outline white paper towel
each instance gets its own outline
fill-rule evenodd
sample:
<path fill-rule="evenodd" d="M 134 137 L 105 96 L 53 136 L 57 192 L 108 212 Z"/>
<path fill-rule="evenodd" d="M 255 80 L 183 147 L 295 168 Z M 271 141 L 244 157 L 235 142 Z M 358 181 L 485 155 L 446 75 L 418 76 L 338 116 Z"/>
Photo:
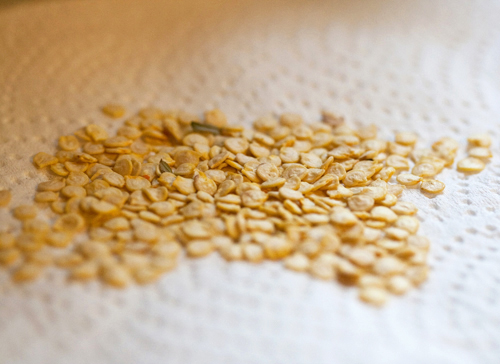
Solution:
<path fill-rule="evenodd" d="M 131 113 L 143 106 L 179 108 L 198 113 L 213 106 L 222 108 L 233 123 L 247 123 L 268 112 L 297 111 L 310 120 L 318 119 L 322 107 L 344 115 L 353 126 L 375 123 L 385 138 L 397 130 L 416 130 L 423 147 L 446 135 L 461 141 L 463 157 L 468 133 L 487 130 L 494 138 L 493 159 L 483 173 L 467 177 L 451 169 L 439 176 L 446 184 L 445 194 L 429 199 L 410 189 L 403 196 L 420 208 L 421 232 L 432 239 L 430 280 L 422 287 L 378 310 L 357 301 L 357 291 L 284 270 L 278 263 L 228 263 L 216 256 L 200 260 L 182 259 L 179 268 L 153 285 L 118 291 L 95 284 L 69 284 L 57 270 L 32 285 L 18 286 L 11 284 L 4 271 L 0 271 L 0 363 L 94 363 L 227 363 L 232 364 L 263 363 L 500 363 L 500 247 L 499 207 L 500 158 L 500 3 L 496 1 L 314 1 L 208 1 L 97 0 L 91 1 L 21 1 L 0 4 L 0 188 L 12 188 L 15 204 L 31 200 L 37 183 L 46 178 L 30 164 L 30 157 L 37 151 L 54 152 L 56 137 L 94 121 L 111 129 L 119 124 L 100 114 L 99 107 L 108 102 L 123 103 Z M 14 224 L 5 208 L 0 214 L 0 229 Z"/>

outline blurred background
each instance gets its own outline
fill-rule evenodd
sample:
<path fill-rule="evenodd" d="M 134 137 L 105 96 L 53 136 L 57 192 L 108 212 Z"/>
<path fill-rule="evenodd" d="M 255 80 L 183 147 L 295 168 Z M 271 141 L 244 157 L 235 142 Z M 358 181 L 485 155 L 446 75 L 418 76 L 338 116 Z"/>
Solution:
<path fill-rule="evenodd" d="M 450 169 L 441 176 L 448 190 L 433 200 L 408 190 L 404 197 L 420 208 L 421 232 L 432 239 L 430 279 L 424 286 L 378 310 L 358 302 L 355 291 L 284 270 L 277 264 L 227 263 L 215 255 L 199 261 L 183 260 L 178 269 L 151 286 L 118 291 L 105 289 L 98 284 L 70 285 L 56 272 L 36 284 L 15 287 L 0 270 L 0 363 L 367 363 L 484 363 L 500 363 L 500 299 L 499 200 L 500 168 L 498 142 L 500 134 L 500 2 L 463 0 L 365 1 L 248 1 L 70 0 L 20 1 L 0 1 L 0 187 L 13 190 L 13 204 L 30 201 L 36 184 L 44 178 L 31 166 L 30 157 L 37 151 L 53 152 L 57 138 L 93 121 L 112 130 L 119 125 L 100 114 L 100 106 L 111 102 L 125 105 L 130 115 L 141 107 L 177 108 L 200 114 L 206 109 L 220 107 L 233 123 L 248 124 L 266 113 L 298 112 L 311 122 L 318 119 L 322 108 L 341 114 L 351 126 L 375 124 L 386 139 L 396 131 L 416 131 L 424 147 L 443 136 L 451 136 L 465 145 L 467 134 L 484 131 L 492 134 L 494 159 L 482 174 L 467 178 Z M 0 227 L 11 221 L 7 211 L 0 211 Z"/>

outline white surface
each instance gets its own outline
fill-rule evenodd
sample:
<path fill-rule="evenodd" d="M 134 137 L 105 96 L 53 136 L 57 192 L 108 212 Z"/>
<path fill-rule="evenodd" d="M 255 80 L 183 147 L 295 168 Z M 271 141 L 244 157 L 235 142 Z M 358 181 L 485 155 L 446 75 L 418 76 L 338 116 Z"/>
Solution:
<path fill-rule="evenodd" d="M 475 131 L 489 131 L 494 139 L 494 159 L 482 174 L 466 177 L 451 169 L 440 176 L 447 186 L 444 194 L 431 199 L 409 190 L 403 196 L 420 207 L 421 231 L 432 239 L 431 261 L 432 271 L 429 281 L 403 298 L 394 298 L 384 309 L 374 309 L 357 301 L 356 291 L 283 270 L 279 264 L 229 264 L 215 256 L 196 261 L 183 259 L 178 269 L 151 286 L 115 291 L 95 283 L 88 285 L 68 284 L 57 271 L 33 285 L 14 287 L 0 271 L 0 363 L 121 363 L 299 363 L 500 363 L 500 268 L 499 197 L 500 167 L 500 3 L 496 1 L 285 1 L 279 2 L 259 1 L 96 1 L 39 1 L 0 6 L 0 188 L 10 187 L 15 195 L 14 204 L 31 199 L 35 185 L 43 178 L 28 161 L 37 150 L 54 151 L 56 137 L 93 121 L 112 128 L 116 124 L 100 114 L 98 108 L 109 101 L 124 103 L 131 112 L 148 105 L 199 112 L 218 105 L 229 115 L 232 122 L 248 122 L 267 112 L 296 111 L 313 120 L 323 107 L 345 115 L 353 125 L 376 123 L 387 138 L 395 130 L 416 130 L 424 146 L 442 136 L 453 136 L 465 145 L 465 135 Z M 1 211 L 0 227 L 12 224 L 8 213 Z"/>

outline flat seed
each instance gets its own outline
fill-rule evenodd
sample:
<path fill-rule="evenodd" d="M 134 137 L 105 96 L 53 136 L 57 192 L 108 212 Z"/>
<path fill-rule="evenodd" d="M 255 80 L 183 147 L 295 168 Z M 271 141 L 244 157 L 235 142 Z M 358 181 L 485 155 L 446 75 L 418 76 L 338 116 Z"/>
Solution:
<path fill-rule="evenodd" d="M 265 256 L 269 259 L 274 260 L 278 260 L 283 258 L 289 254 L 291 250 L 291 246 L 289 242 L 285 239 L 280 237 L 270 237 L 268 241 L 263 244 Z"/>
<path fill-rule="evenodd" d="M 103 113 L 112 118 L 118 118 L 122 117 L 125 113 L 125 109 L 123 106 L 116 104 L 108 104 L 103 107 L 102 110 Z"/>
<path fill-rule="evenodd" d="M 412 172 L 413 175 L 426 178 L 431 177 L 435 175 L 439 172 L 433 164 L 429 163 L 418 163 L 413 167 Z"/>
<path fill-rule="evenodd" d="M 395 205 L 391 207 L 391 210 L 395 212 L 396 214 L 401 215 L 412 215 L 416 213 L 418 211 L 414 204 L 410 202 L 404 201 L 398 201 Z"/>
<path fill-rule="evenodd" d="M 412 186 L 417 184 L 421 182 L 422 178 L 422 177 L 413 174 L 407 173 L 402 173 L 397 176 L 397 181 L 401 184 L 407 186 Z"/>
<path fill-rule="evenodd" d="M 403 276 L 393 276 L 388 279 L 387 284 L 387 289 L 392 293 L 397 295 L 401 295 L 407 292 L 412 286 L 412 284 L 409 279 Z"/>
<path fill-rule="evenodd" d="M 347 200 L 349 208 L 353 211 L 369 211 L 373 207 L 375 202 L 373 198 L 371 196 L 365 195 L 358 195 L 348 198 L 348 200 Z"/>
<path fill-rule="evenodd" d="M 309 272 L 313 277 L 325 280 L 331 280 L 335 278 L 335 271 L 333 265 L 326 261 L 319 259 L 315 259 L 310 265 Z"/>
<path fill-rule="evenodd" d="M 397 216 L 392 210 L 384 206 L 376 206 L 371 210 L 371 214 L 373 219 L 391 223 L 396 221 L 398 217 Z"/>
<path fill-rule="evenodd" d="M 87 135 L 95 142 L 103 141 L 107 139 L 108 135 L 106 131 L 101 127 L 97 125 L 91 124 L 92 125 L 88 125 L 85 129 Z"/>
<path fill-rule="evenodd" d="M 492 154 L 489 148 L 483 147 L 473 147 L 475 148 L 471 148 L 468 152 L 469 156 L 472 157 L 482 159 L 488 159 L 492 157 Z"/>
<path fill-rule="evenodd" d="M 129 271 L 124 267 L 117 265 L 113 265 L 109 267 L 106 267 L 102 274 L 102 278 L 104 281 L 106 283 L 117 288 L 123 288 L 131 283 L 131 277 Z"/>
<path fill-rule="evenodd" d="M 85 173 L 81 172 L 70 172 L 66 180 L 67 185 L 78 186 L 82 186 L 86 185 L 89 181 L 89 178 Z"/>
<path fill-rule="evenodd" d="M 43 191 L 41 192 L 37 192 L 35 196 L 35 201 L 41 203 L 53 202 L 57 200 L 58 198 L 58 194 L 54 192 L 50 191 Z"/>
<path fill-rule="evenodd" d="M 47 244 L 53 247 L 60 248 L 64 248 L 68 246 L 71 242 L 72 236 L 67 232 L 57 231 L 53 231 L 51 232 L 50 232 L 46 235 L 45 240 Z"/>
<path fill-rule="evenodd" d="M 386 161 L 386 166 L 388 167 L 392 167 L 396 170 L 409 170 L 409 164 L 408 160 L 404 157 L 397 155 L 393 154 L 388 157 Z"/>
<path fill-rule="evenodd" d="M 11 200 L 12 196 L 10 191 L 8 190 L 0 190 L 0 208 L 8 206 Z"/>
<path fill-rule="evenodd" d="M 128 175 L 125 179 L 125 186 L 127 190 L 132 192 L 134 191 L 141 190 L 147 188 L 151 186 L 151 184 L 146 178 L 139 176 L 133 177 Z M 182 177 L 177 177 L 180 178 Z"/>
<path fill-rule="evenodd" d="M 440 193 L 444 190 L 445 186 L 446 185 L 442 182 L 437 180 L 431 180 L 424 180 L 421 184 L 421 190 L 425 192 L 435 194 Z"/>
<path fill-rule="evenodd" d="M 350 226 L 355 224 L 359 221 L 357 217 L 348 209 L 340 207 L 335 207 L 333 210 L 332 214 L 330 216 L 330 220 L 335 224 L 343 226 Z"/>
<path fill-rule="evenodd" d="M 245 259 L 249 261 L 254 263 L 261 262 L 264 258 L 264 252 L 263 248 L 259 245 L 255 244 L 248 244 L 243 247 L 243 252 Z"/>
<path fill-rule="evenodd" d="M 485 163 L 481 160 L 477 158 L 472 157 L 468 157 L 458 162 L 457 166 L 457 170 L 461 172 L 472 173 L 476 173 L 482 171 L 485 167 Z"/>
<path fill-rule="evenodd" d="M 358 170 L 348 171 L 347 173 L 343 181 L 343 182 L 346 187 L 350 187 L 363 186 L 367 184 L 368 180 L 366 175 L 365 172 Z"/>
<path fill-rule="evenodd" d="M 293 200 L 291 201 L 299 200 L 303 198 L 303 194 L 301 192 L 285 187 L 281 187 L 279 190 L 279 192 L 280 196 L 284 199 Z"/>
<path fill-rule="evenodd" d="M 70 270 L 70 278 L 76 280 L 87 280 L 94 279 L 98 276 L 99 270 L 99 263 L 92 261 L 86 261 L 74 267 Z"/>
<path fill-rule="evenodd" d="M 61 190 L 66 184 L 64 179 L 60 177 L 57 177 L 49 181 L 43 182 L 41 182 L 38 186 L 38 191 L 48 191 L 57 192 Z"/>
<path fill-rule="evenodd" d="M 186 251 L 189 256 L 199 258 L 197 257 L 202 257 L 207 255 L 213 252 L 215 248 L 215 247 L 211 241 L 207 240 L 195 240 L 190 242 L 189 242 L 187 246 L 186 247 Z"/>
<path fill-rule="evenodd" d="M 6 232 L 0 232 L 0 250 L 9 249 L 15 246 L 15 239 L 13 234 Z"/>
<path fill-rule="evenodd" d="M 385 289 L 377 287 L 371 286 L 367 286 L 369 287 L 364 287 L 360 289 L 359 294 L 359 298 L 363 301 L 374 305 L 379 306 L 383 305 L 387 300 L 387 294 Z"/>
<path fill-rule="evenodd" d="M 38 152 L 33 158 L 33 162 L 37 168 L 44 168 L 51 165 L 58 163 L 58 159 L 55 157 L 48 154 L 44 152 Z"/>
<path fill-rule="evenodd" d="M 489 134 L 483 133 L 485 134 L 475 134 L 468 137 L 468 141 L 471 145 L 479 147 L 490 147 L 491 143 L 491 138 Z"/>
<path fill-rule="evenodd" d="M 404 266 L 401 261 L 393 257 L 389 256 L 387 257 L 381 258 L 375 262 L 373 269 L 375 273 L 381 276 L 388 276 L 397 274 L 403 272 Z"/>
<path fill-rule="evenodd" d="M 16 282 L 25 282 L 34 280 L 39 277 L 42 273 L 42 269 L 40 265 L 31 263 L 26 263 L 14 271 L 12 275 L 12 279 Z"/>
<path fill-rule="evenodd" d="M 80 186 L 65 186 L 61 191 L 61 195 L 62 195 L 67 198 L 74 198 L 74 197 L 78 198 L 82 198 L 86 196 L 86 189 Z"/>
<path fill-rule="evenodd" d="M 125 179 L 121 174 L 111 171 L 109 171 L 103 175 L 103 179 L 107 182 L 109 183 L 109 185 L 121 188 L 125 185 Z"/>
<path fill-rule="evenodd" d="M 16 219 L 21 220 L 25 220 L 34 218 L 36 216 L 38 211 L 36 207 L 32 205 L 20 205 L 13 210 L 13 214 Z"/>
<path fill-rule="evenodd" d="M 417 140 L 417 136 L 415 133 L 409 132 L 398 132 L 395 137 L 395 141 L 400 144 L 407 145 L 413 145 L 415 144 Z"/>

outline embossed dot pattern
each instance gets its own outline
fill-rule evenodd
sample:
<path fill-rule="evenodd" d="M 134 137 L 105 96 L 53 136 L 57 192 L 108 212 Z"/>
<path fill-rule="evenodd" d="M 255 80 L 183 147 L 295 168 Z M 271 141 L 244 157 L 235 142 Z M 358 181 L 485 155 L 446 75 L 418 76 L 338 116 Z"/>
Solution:
<path fill-rule="evenodd" d="M 439 177 L 447 186 L 443 194 L 430 198 L 410 189 L 403 196 L 418 205 L 422 233 L 432 239 L 430 280 L 422 287 L 378 310 L 358 302 L 355 291 L 284 270 L 279 264 L 228 263 L 215 256 L 200 260 L 183 259 L 177 269 L 154 285 L 118 291 L 96 284 L 70 284 L 55 271 L 32 285 L 14 286 L 0 270 L 0 362 L 10 363 L 347 363 L 395 363 L 404 358 L 406 363 L 498 363 L 500 356 L 500 229 L 500 157 L 500 4 L 496 1 L 294 1 L 166 1 L 92 0 L 88 1 L 23 1 L 0 4 L 0 187 L 13 189 L 13 204 L 30 201 L 35 185 L 47 177 L 33 168 L 30 159 L 36 151 L 54 152 L 58 136 L 94 121 L 112 130 L 118 124 L 100 113 L 99 107 L 109 102 L 123 103 L 131 112 L 148 105 L 198 112 L 220 106 L 234 123 L 248 123 L 264 113 L 289 111 L 298 112 L 311 121 L 318 118 L 322 107 L 346 116 L 348 123 L 357 126 L 375 122 L 384 138 L 404 129 L 418 133 L 422 147 L 443 136 L 452 136 L 463 144 L 459 158 L 465 156 L 466 135 L 475 132 L 488 132 L 492 136 L 494 157 L 482 174 L 467 176 L 448 169 Z M 0 230 L 14 223 L 6 209 L 0 211 Z"/>

